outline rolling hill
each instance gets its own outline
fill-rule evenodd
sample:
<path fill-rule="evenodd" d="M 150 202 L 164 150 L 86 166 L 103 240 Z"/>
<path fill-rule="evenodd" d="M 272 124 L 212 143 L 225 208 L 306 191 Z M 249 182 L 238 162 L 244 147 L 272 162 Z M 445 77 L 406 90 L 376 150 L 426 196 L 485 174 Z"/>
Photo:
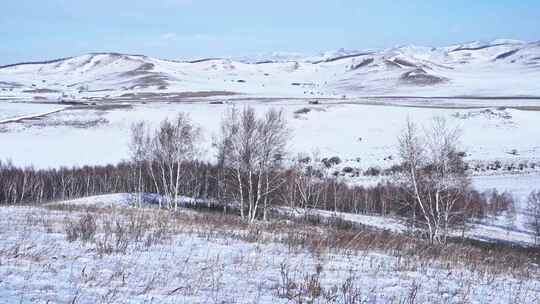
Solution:
<path fill-rule="evenodd" d="M 341 50 L 324 53 L 318 56 L 301 57 L 295 53 L 290 55 L 277 53 L 252 60 L 245 58 L 241 60 L 218 58 L 206 58 L 193 61 L 174 61 L 157 59 L 145 56 L 114 53 L 93 53 L 80 56 L 41 62 L 29 62 L 9 65 L 0 67 L 0 98 L 27 98 L 56 100 L 70 98 L 115 97 L 138 93 L 171 93 L 213 91 L 246 94 L 253 96 L 304 97 L 378 96 L 481 97 L 540 97 L 540 42 L 528 43 L 519 41 L 498 39 L 490 42 L 475 42 L 438 48 L 422 47 L 410 45 L 377 51 L 355 51 Z"/>

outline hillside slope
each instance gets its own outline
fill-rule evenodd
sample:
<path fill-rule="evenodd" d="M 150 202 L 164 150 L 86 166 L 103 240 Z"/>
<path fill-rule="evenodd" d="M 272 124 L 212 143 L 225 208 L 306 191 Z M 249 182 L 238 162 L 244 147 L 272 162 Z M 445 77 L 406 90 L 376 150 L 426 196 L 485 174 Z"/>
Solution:
<path fill-rule="evenodd" d="M 95 53 L 45 62 L 23 63 L 0 67 L 0 98 L 32 98 L 57 100 L 69 98 L 96 97 L 116 97 L 131 93 L 149 92 L 154 93 L 167 93 L 213 91 L 223 91 L 260 96 L 305 97 L 378 96 L 479 96 L 484 97 L 507 96 L 540 96 L 540 87 L 537 83 L 540 78 L 540 43 L 528 43 L 510 40 L 496 40 L 488 43 L 476 42 L 440 48 L 406 46 L 378 51 L 344 51 L 328 52 L 319 56 L 299 58 L 297 54 L 286 56 L 272 56 L 255 60 L 238 60 L 211 58 L 187 62 L 161 60 L 145 56 L 113 53 Z"/>

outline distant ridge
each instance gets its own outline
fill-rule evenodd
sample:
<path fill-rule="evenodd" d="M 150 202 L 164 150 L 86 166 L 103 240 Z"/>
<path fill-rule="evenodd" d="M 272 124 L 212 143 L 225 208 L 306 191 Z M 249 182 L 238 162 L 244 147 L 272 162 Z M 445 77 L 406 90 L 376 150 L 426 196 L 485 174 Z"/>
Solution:
<path fill-rule="evenodd" d="M 96 52 L 74 57 L 12 64 L 0 66 L 0 97 L 19 98 L 58 99 L 67 98 L 100 98 L 106 96 L 122 96 L 126 94 L 151 93 L 161 96 L 182 92 L 200 92 L 223 91 L 260 96 L 305 98 L 363 96 L 421 96 L 448 97 L 467 96 L 490 97 L 504 96 L 520 98 L 524 96 L 540 96 L 540 86 L 536 83 L 540 77 L 540 42 L 528 43 L 505 39 L 499 39 L 487 43 L 477 41 L 438 48 L 409 45 L 375 51 L 371 50 L 358 51 L 341 49 L 314 56 L 301 56 L 297 53 L 271 53 L 268 57 L 258 56 L 257 60 L 208 57 L 186 61 L 153 58 L 145 55 L 126 54 L 115 52 Z"/>

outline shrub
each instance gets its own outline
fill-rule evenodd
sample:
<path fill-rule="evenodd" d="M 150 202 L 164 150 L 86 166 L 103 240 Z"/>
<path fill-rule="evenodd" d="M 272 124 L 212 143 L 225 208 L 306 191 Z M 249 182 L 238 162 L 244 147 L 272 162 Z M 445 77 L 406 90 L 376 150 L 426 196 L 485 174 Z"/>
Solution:
<path fill-rule="evenodd" d="M 81 239 L 83 242 L 87 242 L 93 240 L 96 232 L 97 228 L 96 222 L 93 215 L 88 212 L 77 221 L 68 220 L 66 223 L 66 236 L 68 241 L 71 242 Z"/>
<path fill-rule="evenodd" d="M 376 167 L 369 167 L 364 173 L 365 176 L 379 176 L 381 173 L 381 169 Z"/>
<path fill-rule="evenodd" d="M 312 110 L 308 108 L 302 108 L 297 110 L 293 113 L 296 114 L 306 114 L 310 112 Z"/>
<path fill-rule="evenodd" d="M 399 173 L 403 171 L 403 167 L 400 165 L 393 165 L 389 168 L 385 169 L 383 173 L 387 175 L 390 175 Z"/>
<path fill-rule="evenodd" d="M 108 255 L 116 252 L 119 253 L 125 254 L 130 240 L 128 237 L 128 231 L 121 220 L 117 219 L 114 224 L 110 220 L 105 221 L 104 226 L 104 237 L 96 242 L 96 250 L 100 256 Z M 129 222 L 127 226 L 130 226 Z"/>
<path fill-rule="evenodd" d="M 341 163 L 341 159 L 337 156 L 333 156 L 335 157 L 328 158 L 324 158 L 321 160 L 325 167 L 329 168 L 335 165 L 337 165 Z"/>
<path fill-rule="evenodd" d="M 336 165 L 340 164 L 341 163 L 341 159 L 337 156 L 333 156 L 335 157 L 332 157 L 328 160 L 331 164 Z"/>
<path fill-rule="evenodd" d="M 351 167 L 345 167 L 341 170 L 345 173 L 353 173 L 354 171 L 355 170 Z"/>

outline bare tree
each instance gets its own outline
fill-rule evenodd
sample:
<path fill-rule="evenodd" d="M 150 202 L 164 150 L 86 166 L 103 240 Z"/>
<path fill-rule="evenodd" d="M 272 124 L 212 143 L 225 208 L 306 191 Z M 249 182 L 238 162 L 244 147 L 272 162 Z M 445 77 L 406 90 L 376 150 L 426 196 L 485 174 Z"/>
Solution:
<path fill-rule="evenodd" d="M 294 181 L 295 189 L 298 193 L 299 207 L 306 209 L 311 208 L 318 208 L 320 203 L 322 188 L 319 184 L 321 182 L 323 169 L 320 167 L 321 163 L 317 152 L 313 152 L 313 160 L 309 157 L 305 157 L 299 156 L 299 160 L 295 169 L 296 173 Z"/>
<path fill-rule="evenodd" d="M 257 216 L 262 207 L 263 218 L 266 219 L 268 207 L 271 202 L 271 193 L 275 192 L 284 181 L 283 173 L 279 168 L 284 155 L 287 142 L 290 134 L 285 117 L 283 112 L 272 109 L 266 112 L 265 116 L 261 118 L 257 117 L 253 108 L 247 107 L 240 111 L 233 107 L 227 111 L 222 122 L 220 137 L 215 141 L 218 149 L 218 159 L 227 171 L 228 180 L 231 185 L 228 187 L 231 197 L 240 203 L 241 217 L 253 223 Z"/>
<path fill-rule="evenodd" d="M 137 178 L 136 187 L 138 195 L 137 204 L 140 207 L 142 203 L 142 196 L 144 191 L 143 182 L 142 180 L 143 176 L 142 172 L 144 167 L 144 164 L 147 159 L 148 154 L 147 150 L 149 147 L 146 125 L 144 122 L 140 122 L 132 124 L 131 129 L 131 136 L 130 140 L 129 147 L 131 153 L 131 157 L 136 167 L 136 171 Z"/>
<path fill-rule="evenodd" d="M 258 178 L 264 178 L 263 182 L 259 181 L 259 185 L 263 185 L 263 189 L 258 189 L 258 194 L 263 198 L 263 219 L 267 220 L 268 207 L 271 202 L 271 193 L 275 192 L 285 180 L 281 168 L 282 162 L 286 152 L 287 143 L 290 138 L 290 129 L 288 128 L 284 113 L 280 110 L 270 109 L 265 115 L 263 119 L 259 121 L 260 151 L 261 155 L 258 166 L 259 170 L 263 174 Z"/>
<path fill-rule="evenodd" d="M 470 187 L 470 182 L 467 176 L 462 156 L 458 151 L 458 146 L 460 135 L 459 129 L 449 127 L 445 119 L 436 116 L 430 126 L 420 132 L 417 126 L 409 120 L 403 132 L 398 139 L 400 154 L 403 164 L 402 184 L 409 194 L 406 204 L 410 207 L 413 223 L 419 222 L 425 226 L 430 242 L 445 242 L 452 225 L 464 222 L 464 218 L 467 214 L 466 205 L 456 203 L 466 201 L 465 194 Z"/>
<path fill-rule="evenodd" d="M 538 240 L 540 237 L 540 190 L 531 192 L 528 198 L 527 211 L 528 215 L 528 219 L 526 224 L 528 228 L 532 230 L 534 234 L 535 238 L 535 245 L 538 245 Z"/>
<path fill-rule="evenodd" d="M 147 166 L 157 191 L 164 196 L 169 208 L 177 209 L 180 192 L 180 185 L 188 182 L 184 180 L 190 178 L 191 172 L 182 167 L 185 163 L 194 162 L 200 151 L 199 147 L 201 140 L 201 133 L 200 128 L 195 125 L 187 114 L 180 112 L 172 122 L 166 119 L 161 123 L 159 128 L 153 133 L 146 128 L 144 123 L 139 123 L 132 126 L 132 132 L 130 148 L 133 160 L 138 164 L 140 179 L 143 163 Z"/>

